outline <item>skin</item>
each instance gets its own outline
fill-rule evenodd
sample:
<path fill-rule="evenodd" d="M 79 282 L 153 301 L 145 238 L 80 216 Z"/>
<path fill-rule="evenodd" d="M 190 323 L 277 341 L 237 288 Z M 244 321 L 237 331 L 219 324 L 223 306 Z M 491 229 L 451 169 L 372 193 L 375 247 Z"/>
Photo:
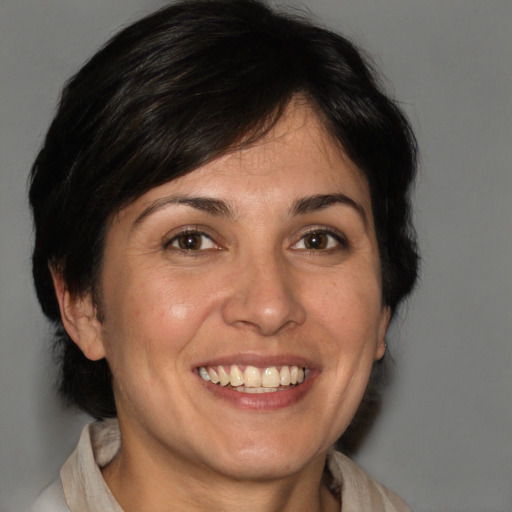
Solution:
<path fill-rule="evenodd" d="M 368 187 L 360 171 L 330 139 L 311 107 L 294 101 L 268 136 L 253 146 L 227 154 L 178 179 L 148 191 L 114 217 L 107 232 L 102 279 L 104 321 L 98 322 L 90 297 L 72 297 L 57 273 L 54 279 L 66 330 L 89 359 L 107 358 L 113 373 L 115 395 L 123 441 L 121 452 L 103 471 L 104 477 L 124 511 L 218 510 L 237 511 L 339 510 L 339 505 L 321 481 L 327 452 L 349 424 L 362 398 L 373 362 L 383 356 L 390 311 L 382 303 L 380 265 Z M 210 363 L 263 362 L 273 360 L 306 362 L 312 373 L 303 393 L 292 391 L 283 405 L 267 395 L 254 401 L 239 393 L 219 394 L 213 384 L 200 380 L 196 367 Z M 206 211 L 198 202 L 182 204 L 192 197 L 223 201 L 219 211 Z M 183 228 L 204 234 L 192 234 L 196 249 L 179 249 Z M 304 199 L 319 194 L 347 198 L 320 206 Z M 318 238 L 327 245 L 310 245 Z"/>

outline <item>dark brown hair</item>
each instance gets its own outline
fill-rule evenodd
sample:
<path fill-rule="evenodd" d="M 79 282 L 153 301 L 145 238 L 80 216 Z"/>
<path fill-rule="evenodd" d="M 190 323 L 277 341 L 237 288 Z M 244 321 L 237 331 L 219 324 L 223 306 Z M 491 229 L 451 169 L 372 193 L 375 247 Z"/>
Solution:
<path fill-rule="evenodd" d="M 60 105 L 31 172 L 30 200 L 35 226 L 33 273 L 38 297 L 45 315 L 55 324 L 62 371 L 60 390 L 66 399 L 98 419 L 116 415 L 109 368 L 105 360 L 94 362 L 87 359 L 64 331 L 48 266 L 56 267 L 73 293 L 98 295 L 96 288 L 102 260 L 105 228 L 113 214 L 150 189 L 191 171 L 225 152 L 257 140 L 275 123 L 293 96 L 301 93 L 318 113 L 328 131 L 357 165 L 369 183 L 382 267 L 384 302 L 394 311 L 416 282 L 418 258 L 410 219 L 409 190 L 416 170 L 416 145 L 409 124 L 397 105 L 383 93 L 370 69 L 354 46 L 344 38 L 299 17 L 278 13 L 257 0 L 191 0 L 170 5 L 121 31 L 82 67 L 63 89 Z"/>

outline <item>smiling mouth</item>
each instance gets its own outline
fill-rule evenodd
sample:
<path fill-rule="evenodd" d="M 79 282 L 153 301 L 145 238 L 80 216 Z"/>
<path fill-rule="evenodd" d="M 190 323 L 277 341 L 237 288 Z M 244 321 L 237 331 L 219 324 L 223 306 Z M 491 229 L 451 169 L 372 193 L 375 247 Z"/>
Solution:
<path fill-rule="evenodd" d="M 200 377 L 204 380 L 223 387 L 231 387 L 237 391 L 245 393 L 266 393 L 280 391 L 302 384 L 308 378 L 309 370 L 305 367 L 284 365 L 279 367 L 274 366 L 261 368 L 253 366 L 232 365 L 228 366 L 222 365 L 217 366 L 203 366 L 198 369 Z"/>

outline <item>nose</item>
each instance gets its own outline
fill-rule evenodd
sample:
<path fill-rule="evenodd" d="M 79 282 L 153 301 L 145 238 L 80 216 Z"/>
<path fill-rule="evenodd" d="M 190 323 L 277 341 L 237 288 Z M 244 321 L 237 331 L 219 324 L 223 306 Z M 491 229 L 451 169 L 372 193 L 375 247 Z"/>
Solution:
<path fill-rule="evenodd" d="M 279 261 L 277 257 L 255 257 L 240 266 L 233 276 L 233 288 L 223 304 L 222 313 L 225 322 L 234 326 L 251 329 L 264 336 L 271 336 L 295 325 L 301 325 L 306 320 L 306 312 L 299 298 L 299 283 L 297 278 L 285 263 Z"/>

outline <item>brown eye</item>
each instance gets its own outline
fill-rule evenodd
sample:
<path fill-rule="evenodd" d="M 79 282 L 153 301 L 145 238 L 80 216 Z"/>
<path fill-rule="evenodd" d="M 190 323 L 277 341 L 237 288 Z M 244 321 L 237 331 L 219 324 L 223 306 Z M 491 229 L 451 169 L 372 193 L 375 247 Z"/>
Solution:
<path fill-rule="evenodd" d="M 310 233 L 304 237 L 304 244 L 306 249 L 311 250 L 319 250 L 326 249 L 329 241 L 328 236 L 324 233 Z"/>
<path fill-rule="evenodd" d="M 165 246 L 173 249 L 177 249 L 185 251 L 198 251 L 218 248 L 211 238 L 205 234 L 198 232 L 187 232 L 176 236 L 169 241 Z"/>
<path fill-rule="evenodd" d="M 339 249 L 348 249 L 348 242 L 342 235 L 329 231 L 319 230 L 317 231 L 311 231 L 303 235 L 291 248 L 295 250 L 318 251 L 329 251 Z"/>
<path fill-rule="evenodd" d="M 197 250 L 201 248 L 202 243 L 201 236 L 196 234 L 185 234 L 178 237 L 177 242 L 180 249 L 187 250 Z"/>

